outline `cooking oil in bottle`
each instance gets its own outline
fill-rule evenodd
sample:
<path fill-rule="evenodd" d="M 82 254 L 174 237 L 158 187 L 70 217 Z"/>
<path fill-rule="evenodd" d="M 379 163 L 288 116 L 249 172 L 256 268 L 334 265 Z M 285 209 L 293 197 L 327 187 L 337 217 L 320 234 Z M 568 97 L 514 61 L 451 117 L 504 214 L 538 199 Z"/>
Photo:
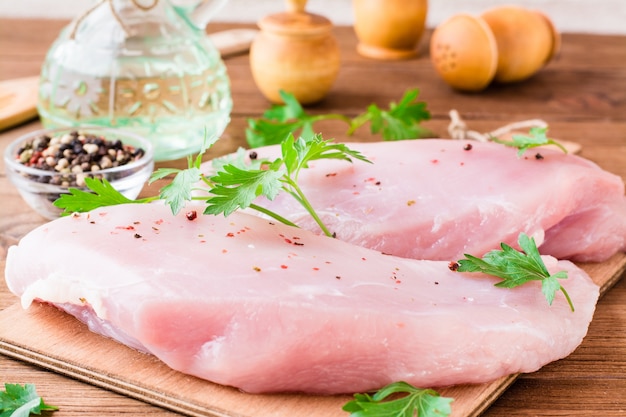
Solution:
<path fill-rule="evenodd" d="M 221 135 L 229 122 L 232 103 L 228 76 L 218 50 L 212 44 L 203 29 L 195 27 L 184 13 L 165 0 L 154 0 L 150 7 L 139 7 L 136 0 L 109 0 L 111 7 L 99 6 L 85 13 L 66 28 L 48 52 L 40 78 L 38 110 L 44 126 L 51 127 L 92 125 L 109 126 L 128 130 L 148 138 L 154 144 L 156 160 L 172 160 L 197 152 L 206 139 L 215 139 Z"/>

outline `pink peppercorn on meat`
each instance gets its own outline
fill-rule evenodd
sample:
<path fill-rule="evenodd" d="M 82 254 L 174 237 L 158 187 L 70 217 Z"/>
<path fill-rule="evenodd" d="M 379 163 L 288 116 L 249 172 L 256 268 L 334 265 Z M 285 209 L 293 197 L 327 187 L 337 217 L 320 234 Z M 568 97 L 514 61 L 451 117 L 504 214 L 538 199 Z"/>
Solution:
<path fill-rule="evenodd" d="M 6 277 L 9 289 L 21 297 L 24 308 L 37 300 L 51 303 L 87 322 L 90 328 L 157 357 L 176 370 L 254 393 L 294 391 L 326 394 L 363 392 L 400 380 L 424 387 L 489 381 L 510 373 L 531 372 L 572 352 L 584 338 L 598 298 L 598 287 L 572 263 L 544 257 L 550 272 L 566 270 L 570 276 L 563 282 L 576 309 L 573 313 L 560 291 L 550 307 L 536 281 L 513 289 L 494 287 L 497 278 L 451 271 L 446 261 L 422 261 L 396 257 L 242 213 L 224 216 L 193 216 L 194 205 L 175 216 L 162 204 L 109 207 L 56 220 L 37 228 L 8 250 Z"/>
<path fill-rule="evenodd" d="M 350 143 L 349 147 L 362 153 L 374 163 L 317 160 L 300 173 L 299 184 L 326 225 L 339 239 L 390 254 L 418 259 L 457 260 L 467 253 L 480 256 L 504 242 L 515 247 L 518 234 L 522 232 L 534 237 L 543 254 L 578 261 L 604 261 L 617 252 L 626 250 L 626 202 L 623 179 L 602 169 L 588 160 L 553 149 L 529 149 L 520 159 L 516 150 L 499 144 L 437 139 L 394 142 Z M 259 204 L 281 214 L 302 227 L 319 233 L 319 228 L 305 210 L 289 195 L 281 194 L 273 201 L 263 201 Z M 279 151 L 278 147 L 255 148 L 256 158 L 275 158 Z"/>

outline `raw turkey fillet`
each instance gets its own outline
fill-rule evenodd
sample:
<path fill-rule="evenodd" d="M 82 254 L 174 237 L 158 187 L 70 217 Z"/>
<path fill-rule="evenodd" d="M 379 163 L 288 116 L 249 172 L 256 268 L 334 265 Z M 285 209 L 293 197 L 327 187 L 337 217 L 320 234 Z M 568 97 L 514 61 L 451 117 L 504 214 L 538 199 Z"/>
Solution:
<path fill-rule="evenodd" d="M 512 289 L 497 288 L 493 277 L 450 271 L 448 262 L 414 260 L 392 256 L 243 213 L 228 216 L 201 216 L 189 221 L 185 210 L 175 217 L 163 204 L 115 206 L 55 220 L 31 232 L 8 251 L 6 274 L 9 289 L 21 297 L 25 309 L 36 299 L 51 303 L 87 322 L 90 328 L 137 349 L 152 353 L 175 370 L 253 393 L 269 392 L 350 393 L 376 389 L 400 379 L 423 387 L 490 381 L 507 374 L 534 371 L 547 363 L 569 355 L 582 341 L 593 315 L 599 288 L 575 264 L 544 257 L 550 271 L 567 270 L 570 278 L 562 281 L 577 308 L 573 313 L 560 291 L 550 307 L 536 282 Z"/>
<path fill-rule="evenodd" d="M 626 202 L 623 179 L 602 169 L 588 160 L 553 149 L 529 150 L 519 159 L 516 150 L 499 144 L 437 139 L 407 141 L 367 143 L 348 143 L 349 148 L 362 152 L 372 163 L 325 160 L 315 161 L 300 174 L 298 183 L 326 225 L 341 240 L 398 256 L 420 259 L 441 260 L 460 259 L 466 252 L 480 256 L 504 242 L 515 247 L 520 231 L 534 237 L 542 253 L 561 259 L 589 262 L 604 261 L 617 252 L 626 250 Z M 302 227 L 319 233 L 319 228 L 305 210 L 289 195 L 281 194 L 273 201 L 262 200 L 259 204 L 281 214 Z M 278 157 L 279 147 L 254 148 L 257 159 Z M 210 172 L 210 163 L 203 168 Z"/>

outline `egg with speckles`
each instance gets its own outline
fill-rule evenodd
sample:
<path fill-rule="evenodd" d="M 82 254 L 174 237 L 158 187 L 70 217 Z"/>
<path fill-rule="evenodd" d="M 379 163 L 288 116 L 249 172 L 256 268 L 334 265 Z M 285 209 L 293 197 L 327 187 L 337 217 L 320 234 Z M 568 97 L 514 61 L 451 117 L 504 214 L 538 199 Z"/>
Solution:
<path fill-rule="evenodd" d="M 447 84 L 458 90 L 468 92 L 478 92 L 483 90 L 493 82 L 503 84 L 523 81 L 531 77 L 555 57 L 560 48 L 560 36 L 550 19 L 541 12 L 514 6 L 501 6 L 488 10 L 479 16 L 460 13 L 451 17 L 436 28 L 431 37 L 430 50 L 431 60 L 436 71 Z"/>
<path fill-rule="evenodd" d="M 488 25 L 495 37 L 498 48 L 498 65 L 494 80 L 500 83 L 508 83 L 522 81 L 530 77 L 550 61 L 558 52 L 560 48 L 560 36 L 550 19 L 541 12 L 527 9 L 516 6 L 501 6 L 486 11 L 480 16 Z"/>
<path fill-rule="evenodd" d="M 430 45 L 431 59 L 436 70 L 446 83 L 456 89 L 473 92 L 482 90 L 489 85 L 496 73 L 498 60 L 498 52 L 495 38 L 489 27 L 483 19 L 466 14 L 458 14 L 450 18 L 437 27 L 433 33 Z"/>

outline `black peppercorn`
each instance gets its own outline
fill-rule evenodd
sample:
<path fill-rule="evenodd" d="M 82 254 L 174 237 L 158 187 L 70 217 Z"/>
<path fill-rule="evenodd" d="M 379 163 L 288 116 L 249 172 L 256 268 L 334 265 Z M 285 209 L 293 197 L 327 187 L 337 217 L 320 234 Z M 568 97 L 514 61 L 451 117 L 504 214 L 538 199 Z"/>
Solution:
<path fill-rule="evenodd" d="M 82 186 L 86 172 L 89 176 L 93 176 L 92 172 L 116 166 L 124 165 L 143 157 L 145 153 L 143 149 L 125 145 L 119 139 L 111 140 L 92 134 L 73 131 L 71 133 L 53 137 L 45 135 L 39 136 L 19 148 L 15 156 L 16 160 L 27 166 L 48 171 L 52 171 L 59 174 L 48 177 L 44 177 L 50 184 L 66 186 Z"/>

